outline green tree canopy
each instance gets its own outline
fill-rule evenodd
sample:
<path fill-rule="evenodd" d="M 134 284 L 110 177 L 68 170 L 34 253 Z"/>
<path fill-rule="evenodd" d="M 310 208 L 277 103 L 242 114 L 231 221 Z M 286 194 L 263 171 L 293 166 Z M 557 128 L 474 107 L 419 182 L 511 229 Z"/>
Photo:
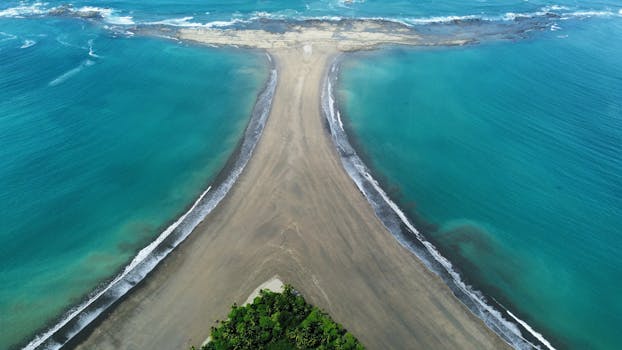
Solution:
<path fill-rule="evenodd" d="M 364 349 L 357 339 L 340 325 L 336 323 L 324 312 L 308 303 L 290 285 L 286 285 L 282 293 L 276 293 L 266 290 L 262 290 L 259 296 L 255 298 L 252 304 L 241 307 L 234 304 L 227 320 L 220 323 L 211 329 L 211 341 L 201 349 L 205 350 L 254 349 L 263 350 L 315 349 L 356 350 Z"/>

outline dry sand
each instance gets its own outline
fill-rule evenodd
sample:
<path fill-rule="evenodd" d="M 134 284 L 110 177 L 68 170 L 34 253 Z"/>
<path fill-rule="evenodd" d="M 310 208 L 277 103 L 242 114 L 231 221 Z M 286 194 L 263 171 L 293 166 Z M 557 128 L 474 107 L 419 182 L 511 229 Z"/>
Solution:
<path fill-rule="evenodd" d="M 244 303 L 243 306 L 253 303 L 255 298 L 259 296 L 262 290 L 266 290 L 271 291 L 277 293 L 282 293 L 285 288 L 285 284 L 277 277 L 279 276 L 275 276 L 258 286 L 249 296 Z"/>
<path fill-rule="evenodd" d="M 329 41 L 302 39 L 269 49 L 277 63 L 279 79 L 272 110 L 262 137 L 248 166 L 226 198 L 205 220 L 147 279 L 112 310 L 90 334 L 84 335 L 80 347 L 86 349 L 183 349 L 203 343 L 216 319 L 225 319 L 232 302 L 243 303 L 256 286 L 276 275 L 285 282 L 293 285 L 312 303 L 324 309 L 371 349 L 498 349 L 509 347 L 460 303 L 440 278 L 428 271 L 416 257 L 400 245 L 375 216 L 373 210 L 342 167 L 320 113 L 320 88 L 329 60 L 341 49 Z"/>

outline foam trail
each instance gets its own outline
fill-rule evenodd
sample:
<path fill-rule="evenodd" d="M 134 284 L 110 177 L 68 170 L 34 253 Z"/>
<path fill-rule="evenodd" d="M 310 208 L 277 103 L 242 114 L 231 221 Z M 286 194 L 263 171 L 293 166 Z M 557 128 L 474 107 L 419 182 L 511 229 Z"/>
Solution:
<path fill-rule="evenodd" d="M 195 17 L 189 16 L 186 17 L 166 19 L 158 21 L 154 21 L 145 23 L 145 24 L 150 25 L 162 25 L 180 27 L 188 27 L 203 26 L 203 25 L 199 23 L 189 22 Z"/>
<path fill-rule="evenodd" d="M 91 40 L 88 40 L 88 44 L 89 50 L 88 55 L 95 58 L 100 58 L 100 56 L 96 54 L 93 48 L 93 39 L 89 39 Z"/>
<path fill-rule="evenodd" d="M 37 2 L 30 5 L 26 5 L 22 4 L 22 5 L 2 10 L 0 10 L 0 17 L 10 17 L 17 18 L 27 16 L 40 15 L 45 13 L 43 6 L 46 4 L 39 2 Z"/>
<path fill-rule="evenodd" d="M 249 22 L 244 20 L 238 19 L 233 19 L 229 21 L 214 21 L 206 23 L 205 26 L 209 28 L 218 27 L 227 27 L 232 26 L 236 24 L 242 23 L 246 23 Z"/>
<path fill-rule="evenodd" d="M 508 12 L 504 14 L 472 14 L 424 17 L 353 17 L 333 15 L 321 16 L 307 16 L 295 11 L 280 11 L 276 12 L 256 11 L 245 17 L 233 17 L 228 21 L 222 20 L 205 23 L 190 22 L 193 17 L 176 18 L 144 23 L 148 25 L 152 24 L 185 27 L 229 27 L 238 24 L 246 24 L 262 20 L 283 21 L 323 21 L 334 22 L 356 20 L 361 20 L 389 22 L 409 27 L 440 24 L 454 25 L 472 22 L 505 23 L 529 19 L 535 21 L 547 21 L 552 18 L 558 18 L 564 20 L 591 17 L 606 17 L 622 15 L 622 8 L 617 13 L 609 9 L 597 10 L 579 10 L 573 11 L 568 7 L 557 5 L 548 5 L 540 8 L 533 12 Z"/>
<path fill-rule="evenodd" d="M 416 18 L 412 18 L 407 20 L 406 22 L 412 24 L 426 24 L 441 23 L 445 23 L 457 21 L 471 20 L 476 19 L 481 19 L 481 17 L 473 15 L 465 15 L 463 16 L 438 16 L 434 17 Z"/>
<path fill-rule="evenodd" d="M 333 22 L 357 20 L 363 20 L 385 22 L 410 27 L 415 27 L 440 24 L 452 26 L 462 26 L 471 23 L 496 25 L 514 23 L 518 26 L 526 20 L 537 28 L 541 25 L 550 24 L 551 19 L 567 20 L 594 17 L 622 17 L 622 9 L 598 8 L 576 9 L 558 5 L 550 5 L 541 7 L 533 12 L 510 12 L 503 14 L 483 14 L 485 13 L 426 17 L 410 17 L 406 16 L 386 17 L 354 17 L 334 15 L 322 16 L 307 16 L 295 10 L 271 12 L 258 11 L 242 16 L 234 15 L 228 20 L 220 20 L 204 23 L 192 22 L 193 16 L 165 19 L 157 21 L 136 23 L 131 16 L 121 16 L 117 9 L 92 6 L 84 6 L 76 9 L 71 5 L 63 5 L 52 8 L 45 8 L 45 3 L 37 2 L 31 5 L 22 5 L 0 11 L 0 17 L 22 17 L 47 15 L 52 16 L 71 16 L 83 19 L 100 20 L 113 26 L 148 25 L 162 25 L 180 27 L 226 28 L 241 24 L 248 24 L 266 20 L 287 22 L 292 21 L 326 21 Z M 351 5 L 357 1 L 343 1 L 341 6 Z M 521 25 L 528 26 L 528 22 Z"/>
<path fill-rule="evenodd" d="M 26 39 L 28 40 L 24 40 L 23 44 L 20 47 L 20 49 L 23 49 L 31 47 L 35 45 L 36 43 L 36 41 Z"/>
<path fill-rule="evenodd" d="M 555 349 L 541 334 L 536 331 L 528 324 L 524 321 L 520 319 L 513 314 L 508 310 L 506 310 L 507 314 L 510 316 L 517 322 L 526 329 L 541 342 L 549 349 L 551 350 L 555 350 Z"/>
<path fill-rule="evenodd" d="M 17 39 L 17 36 L 14 35 L 9 33 L 3 32 L 0 31 L 0 36 L 5 37 L 1 39 L 0 38 L 0 42 L 8 41 Z"/>
<path fill-rule="evenodd" d="M 248 22 L 240 19 L 233 19 L 229 21 L 214 21 L 206 23 L 190 22 L 195 17 L 189 16 L 185 17 L 165 19 L 163 20 L 148 22 L 144 23 L 147 25 L 161 25 L 177 27 L 192 27 L 219 28 L 232 26 L 239 23 Z"/>
<path fill-rule="evenodd" d="M 64 73 L 50 82 L 48 85 L 51 86 L 55 86 L 65 82 L 65 81 L 74 76 L 84 69 L 86 67 L 91 66 L 95 64 L 95 62 L 90 60 L 84 60 L 79 66 L 68 71 Z"/>
<path fill-rule="evenodd" d="M 66 36 L 62 35 L 60 35 L 55 38 L 55 39 L 58 43 L 66 47 L 72 47 L 79 48 L 79 47 L 68 42 L 62 39 Z"/>
<path fill-rule="evenodd" d="M 65 314 L 58 323 L 35 337 L 24 349 L 31 350 L 38 348 L 51 349 L 58 349 L 62 347 L 149 274 L 168 254 L 191 234 L 194 229 L 222 200 L 234 184 L 246 166 L 262 133 L 270 111 L 278 77 L 275 65 L 271 62 L 271 71 L 264 88 L 258 96 L 241 144 L 236 153 L 235 161 L 224 179 L 217 185 L 208 188 L 200 195 L 191 208 L 164 231 L 151 243 L 140 251 L 136 256 L 113 280 L 100 290 L 95 291 L 83 302 Z"/>
<path fill-rule="evenodd" d="M 465 283 L 450 261 L 443 257 L 433 244 L 425 239 L 412 224 L 401 209 L 393 202 L 375 179 L 349 142 L 342 123 L 338 107 L 334 95 L 334 86 L 337 80 L 340 59 L 338 57 L 331 65 L 321 91 L 321 100 L 322 110 L 328 123 L 332 139 L 340 156 L 344 168 L 371 205 L 376 215 L 387 229 L 392 233 L 399 242 L 417 256 L 427 268 L 441 277 L 456 296 L 471 312 L 483 320 L 485 324 L 509 344 L 517 349 L 528 349 L 545 347 L 554 350 L 548 341 L 525 323 L 510 321 L 503 317 L 502 313 L 487 302 L 483 294 Z M 533 342 L 524 338 L 520 328 L 522 326 L 539 345 L 534 345 Z"/>
<path fill-rule="evenodd" d="M 91 14 L 96 14 L 100 16 L 106 22 L 110 24 L 117 25 L 131 25 L 135 24 L 131 16 L 118 16 L 116 10 L 109 8 L 103 8 L 91 6 L 86 6 L 73 10 L 69 9 L 68 12 L 73 15 L 87 18 L 91 17 Z"/>

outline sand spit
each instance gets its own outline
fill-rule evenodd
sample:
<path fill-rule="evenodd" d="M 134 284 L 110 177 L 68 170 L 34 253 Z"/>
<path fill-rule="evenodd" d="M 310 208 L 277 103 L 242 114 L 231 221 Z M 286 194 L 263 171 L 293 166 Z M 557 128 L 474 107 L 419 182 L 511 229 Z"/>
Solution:
<path fill-rule="evenodd" d="M 320 111 L 320 91 L 328 65 L 339 51 L 366 49 L 385 44 L 417 44 L 418 37 L 411 33 L 334 29 L 329 23 L 307 30 L 279 33 L 261 31 L 221 31 L 209 29 L 182 29 L 179 38 L 214 45 L 233 45 L 268 49 L 279 71 L 278 82 L 270 116 L 251 160 L 228 195 L 169 257 L 94 326 L 82 333 L 78 347 L 85 349 L 181 349 L 204 342 L 215 320 L 225 318 L 232 303 L 242 304 L 258 285 L 276 275 L 295 286 L 313 304 L 327 311 L 335 321 L 342 324 L 370 349 L 501 349 L 509 346 L 489 329 L 458 300 L 440 278 L 431 272 L 387 231 L 343 168 Z"/>
<path fill-rule="evenodd" d="M 180 29 L 177 33 L 177 38 L 206 44 L 257 48 L 270 50 L 283 48 L 300 47 L 307 45 L 311 45 L 315 47 L 329 47 L 341 51 L 349 51 L 373 49 L 381 45 L 442 45 L 446 46 L 463 45 L 472 42 L 467 39 L 438 40 L 431 43 L 430 38 L 425 39 L 409 28 L 394 24 L 388 25 L 379 21 L 362 21 L 326 22 L 315 22 L 303 25 L 290 25 L 289 31 L 281 32 L 272 32 L 261 29 L 241 30 L 231 29 L 223 30 L 208 28 L 188 28 Z"/>

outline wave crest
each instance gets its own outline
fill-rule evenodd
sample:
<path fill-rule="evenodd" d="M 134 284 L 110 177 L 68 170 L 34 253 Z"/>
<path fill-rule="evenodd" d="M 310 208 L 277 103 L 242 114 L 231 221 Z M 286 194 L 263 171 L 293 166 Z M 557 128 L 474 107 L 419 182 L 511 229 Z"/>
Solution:
<path fill-rule="evenodd" d="M 91 66 L 95 64 L 95 62 L 90 60 L 86 60 L 82 62 L 78 65 L 78 66 L 62 74 L 56 78 L 51 81 L 50 81 L 48 85 L 53 87 L 63 83 L 72 77 L 76 75 L 81 72 L 84 68 Z"/>
<path fill-rule="evenodd" d="M 34 46 L 37 42 L 33 40 L 26 39 L 20 47 L 20 49 L 25 49 Z"/>
<path fill-rule="evenodd" d="M 21 5 L 10 8 L 5 9 L 0 11 L 0 17 L 10 17 L 17 18 L 29 16 L 40 15 L 44 14 L 47 12 L 44 8 L 45 4 L 41 2 L 37 2 L 30 5 Z"/>
<path fill-rule="evenodd" d="M 571 8 L 566 6 L 556 5 L 543 6 L 532 12 L 508 12 L 501 14 L 459 14 L 422 17 L 401 16 L 379 17 L 364 17 L 333 15 L 315 16 L 289 9 L 272 12 L 258 11 L 243 15 L 235 12 L 229 19 L 218 18 L 214 20 L 201 22 L 193 21 L 194 17 L 190 16 L 163 19 L 155 21 L 135 21 L 132 16 L 121 15 L 121 11 L 111 8 L 105 8 L 93 6 L 85 6 L 77 8 L 72 5 L 63 5 L 47 9 L 44 2 L 36 2 L 29 5 L 21 5 L 14 7 L 0 10 L 0 17 L 57 16 L 69 16 L 85 19 L 100 20 L 111 25 L 120 26 L 149 25 L 162 25 L 180 27 L 228 28 L 240 25 L 255 25 L 259 22 L 266 21 L 289 21 L 293 22 L 316 21 L 332 21 L 365 20 L 391 22 L 410 27 L 416 27 L 428 25 L 453 24 L 462 24 L 488 22 L 494 23 L 515 22 L 530 20 L 535 21 L 553 19 L 561 20 L 580 19 L 595 17 L 622 17 L 622 9 L 605 8 L 601 9 L 585 8 Z M 339 1 L 337 6 L 350 8 L 354 3 L 363 1 Z"/>

